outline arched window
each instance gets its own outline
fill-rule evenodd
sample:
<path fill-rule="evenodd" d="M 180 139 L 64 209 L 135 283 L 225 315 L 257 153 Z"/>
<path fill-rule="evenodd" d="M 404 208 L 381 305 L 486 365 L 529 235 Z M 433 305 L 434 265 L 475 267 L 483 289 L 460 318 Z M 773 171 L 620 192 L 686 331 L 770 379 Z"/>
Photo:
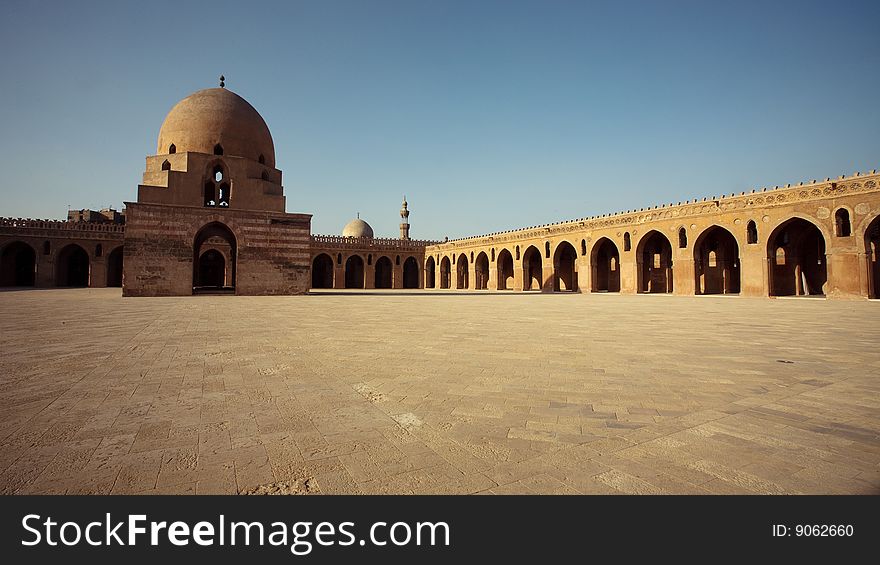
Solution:
<path fill-rule="evenodd" d="M 516 247 L 516 260 L 520 260 L 520 248 L 518 244 Z"/>
<path fill-rule="evenodd" d="M 342 264 L 342 256 L 340 252 L 338 255 L 337 253 L 337 264 L 340 265 Z"/>
<path fill-rule="evenodd" d="M 625 232 L 624 235 L 624 251 L 627 252 L 631 250 L 631 240 L 629 232 Z"/>
<path fill-rule="evenodd" d="M 757 244 L 758 240 L 758 236 L 756 224 L 754 220 L 750 220 L 747 225 L 747 244 Z"/>
<path fill-rule="evenodd" d="M 205 183 L 204 188 L 204 206 L 208 207 L 216 205 L 215 194 L 215 184 L 210 180 Z"/>
<path fill-rule="evenodd" d="M 398 255 L 397 254 L 395 264 L 399 266 L 400 264 L 400 256 Z"/>
<path fill-rule="evenodd" d="M 681 227 L 679 231 L 678 237 L 679 241 L 679 248 L 687 248 L 687 233 L 685 228 Z"/>
<path fill-rule="evenodd" d="M 223 180 L 224 176 L 223 170 L 222 166 L 218 165 L 214 165 L 216 166 L 213 169 L 213 175 L 215 182 L 219 182 Z"/>
<path fill-rule="evenodd" d="M 839 208 L 835 214 L 835 232 L 837 237 L 849 237 L 851 234 L 851 225 L 849 211 L 844 208 Z"/>
<path fill-rule="evenodd" d="M 470 262 L 473 263 L 474 259 L 474 255 L 473 250 L 470 254 Z"/>
<path fill-rule="evenodd" d="M 95 256 L 98 257 L 102 257 L 103 253 L 103 249 L 102 244 L 101 245 L 100 243 L 96 245 L 95 250 Z"/>
<path fill-rule="evenodd" d="M 261 179 L 265 181 L 269 181 L 270 180 L 269 177 L 268 172 L 265 170 L 263 170 L 261 174 Z"/>
<path fill-rule="evenodd" d="M 586 255 L 587 251 L 586 241 L 582 239 L 581 244 L 581 252 L 582 256 Z"/>
<path fill-rule="evenodd" d="M 172 170 L 171 169 L 171 165 L 169 161 L 165 159 L 161 166 L 161 170 L 166 171 Z"/>
<path fill-rule="evenodd" d="M 48 240 L 44 242 L 43 247 L 43 254 L 45 255 L 49 255 L 51 251 L 51 245 L 49 241 Z"/>
<path fill-rule="evenodd" d="M 368 254 L 368 259 L 367 263 L 368 265 L 372 265 L 372 254 Z"/>
<path fill-rule="evenodd" d="M 495 250 L 493 247 L 491 250 L 491 261 L 494 262 L 495 260 Z"/>
<path fill-rule="evenodd" d="M 213 152 L 214 155 L 223 155 L 223 149 L 221 145 L 217 143 L 214 147 Z"/>
<path fill-rule="evenodd" d="M 169 147 L 168 152 L 170 154 L 176 154 L 176 146 L 173 144 L 172 143 Z"/>
<path fill-rule="evenodd" d="M 258 160 L 259 164 L 265 164 L 265 158 L 263 154 L 260 154 Z"/>
<path fill-rule="evenodd" d="M 776 265 L 785 265 L 786 261 L 786 255 L 784 247 L 781 246 L 776 249 L 775 257 L 775 261 Z"/>
<path fill-rule="evenodd" d="M 545 242 L 545 256 L 546 258 L 550 258 L 550 253 L 551 249 L 550 242 Z"/>

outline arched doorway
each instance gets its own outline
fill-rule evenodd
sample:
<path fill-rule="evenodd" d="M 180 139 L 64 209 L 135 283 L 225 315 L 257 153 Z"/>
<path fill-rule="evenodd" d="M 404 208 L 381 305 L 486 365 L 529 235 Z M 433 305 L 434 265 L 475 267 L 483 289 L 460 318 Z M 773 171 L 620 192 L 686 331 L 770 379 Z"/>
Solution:
<path fill-rule="evenodd" d="M 489 271 L 489 258 L 485 252 L 480 252 L 475 261 L 475 290 L 484 290 L 488 289 Z"/>
<path fill-rule="evenodd" d="M 512 290 L 514 282 L 514 267 L 513 258 L 510 252 L 506 249 L 502 249 L 498 255 L 496 266 L 497 270 L 498 283 L 497 286 L 498 290 Z"/>
<path fill-rule="evenodd" d="M 123 247 L 119 246 L 112 251 L 107 257 L 106 263 L 107 273 L 107 279 L 106 283 L 108 287 L 122 287 L 123 281 Z"/>
<path fill-rule="evenodd" d="M 365 280 L 364 275 L 364 263 L 362 258 L 358 255 L 352 255 L 346 259 L 345 266 L 345 288 L 350 288 L 363 289 Z"/>
<path fill-rule="evenodd" d="M 871 223 L 866 231 L 865 236 L 866 254 L 868 269 L 869 293 L 869 298 L 880 298 L 880 215 L 871 222 Z"/>
<path fill-rule="evenodd" d="M 541 255 L 538 249 L 533 246 L 528 247 L 523 255 L 523 291 L 534 290 L 540 290 L 542 286 L 543 276 Z"/>
<path fill-rule="evenodd" d="M 61 250 L 58 256 L 56 267 L 56 285 L 62 287 L 89 287 L 90 261 L 89 256 L 83 248 L 76 244 L 70 244 Z"/>
<path fill-rule="evenodd" d="M 440 289 L 450 289 L 450 280 L 451 272 L 450 259 L 447 257 L 443 257 L 440 263 Z"/>
<path fill-rule="evenodd" d="M 456 289 L 469 289 L 469 277 L 468 260 L 466 254 L 461 254 L 457 259 L 457 282 Z"/>
<path fill-rule="evenodd" d="M 712 226 L 704 231 L 697 239 L 694 246 L 695 276 L 695 293 L 699 295 L 714 294 L 738 294 L 740 290 L 740 261 L 737 242 L 734 236 L 727 230 L 718 226 Z"/>
<path fill-rule="evenodd" d="M 577 253 L 575 247 L 568 242 L 564 241 L 558 245 L 554 254 L 553 267 L 554 265 L 554 291 L 576 291 L 578 287 L 576 264 Z"/>
<path fill-rule="evenodd" d="M 378 289 L 388 289 L 392 288 L 393 278 L 393 267 L 391 261 L 388 257 L 383 256 L 378 258 L 375 264 L 375 268 L 374 287 Z"/>
<path fill-rule="evenodd" d="M 651 230 L 642 238 L 637 249 L 638 275 L 638 293 L 669 293 L 673 292 L 672 249 L 670 241 L 662 234 L 655 230 Z"/>
<path fill-rule="evenodd" d="M 333 259 L 325 253 L 321 253 L 314 258 L 312 265 L 312 288 L 321 289 L 328 289 L 333 288 L 334 274 L 334 270 Z"/>
<path fill-rule="evenodd" d="M 827 264 L 825 254 L 825 239 L 816 225 L 802 218 L 793 218 L 778 226 L 768 238 L 768 257 L 770 289 L 770 296 L 783 296 L 824 295 L 827 281 Z"/>
<path fill-rule="evenodd" d="M 606 237 L 602 237 L 596 243 L 593 248 L 591 256 L 592 292 L 620 292 L 620 264 L 619 251 L 615 243 Z"/>
<path fill-rule="evenodd" d="M 435 288 L 435 261 L 433 257 L 429 256 L 426 261 L 425 268 L 425 288 L 429 288 L 431 289 Z"/>
<path fill-rule="evenodd" d="M 409 257 L 404 261 L 403 268 L 403 288 L 408 289 L 415 289 L 419 288 L 419 269 L 417 261 L 414 257 Z"/>
<path fill-rule="evenodd" d="M 15 241 L 5 246 L 0 257 L 0 286 L 6 287 L 21 286 L 34 286 L 36 269 L 36 253 L 30 245 L 20 241 Z"/>
<path fill-rule="evenodd" d="M 212 222 L 201 228 L 195 237 L 193 247 L 193 293 L 222 291 L 227 292 L 234 292 L 236 283 L 237 249 L 237 242 L 235 236 L 229 227 L 219 222 Z"/>

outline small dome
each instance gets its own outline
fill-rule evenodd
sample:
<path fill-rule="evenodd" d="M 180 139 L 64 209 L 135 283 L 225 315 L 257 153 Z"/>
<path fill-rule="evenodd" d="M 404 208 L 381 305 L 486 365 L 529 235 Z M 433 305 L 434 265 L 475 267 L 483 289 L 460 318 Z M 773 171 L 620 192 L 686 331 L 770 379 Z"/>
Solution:
<path fill-rule="evenodd" d="M 363 237 L 374 238 L 373 230 L 369 224 L 358 218 L 350 221 L 343 229 L 342 233 L 343 237 L 354 237 L 358 238 Z"/>
<path fill-rule="evenodd" d="M 270 167 L 275 167 L 275 156 L 273 140 L 265 122 L 258 112 L 243 98 L 225 88 L 211 88 L 198 91 L 178 102 L 166 116 L 159 133 L 157 154 L 188 151 L 209 154 L 215 153 L 215 148 L 219 145 L 224 155 L 243 157 L 261 162 Z M 173 144 L 174 151 L 169 150 Z"/>

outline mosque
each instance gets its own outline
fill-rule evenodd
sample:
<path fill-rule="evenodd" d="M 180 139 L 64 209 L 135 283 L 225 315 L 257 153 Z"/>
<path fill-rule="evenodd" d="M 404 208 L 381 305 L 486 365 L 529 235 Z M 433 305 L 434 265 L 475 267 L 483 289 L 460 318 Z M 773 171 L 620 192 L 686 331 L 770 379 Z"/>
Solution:
<path fill-rule="evenodd" d="M 65 221 L 0 218 L 0 287 L 122 287 L 122 296 L 173 296 L 199 294 L 296 295 L 320 288 L 470 290 L 601 293 L 722 294 L 749 296 L 812 296 L 834 298 L 880 298 L 880 175 L 875 171 L 661 205 L 442 242 L 410 239 L 408 202 L 401 203 L 399 238 L 375 238 L 371 225 L 358 217 L 347 224 L 340 235 L 312 235 L 310 213 L 288 213 L 272 137 L 263 117 L 245 100 L 223 86 L 198 91 L 175 104 L 160 127 L 156 153 L 148 157 L 135 202 L 125 202 L 125 210 L 71 211 Z"/>

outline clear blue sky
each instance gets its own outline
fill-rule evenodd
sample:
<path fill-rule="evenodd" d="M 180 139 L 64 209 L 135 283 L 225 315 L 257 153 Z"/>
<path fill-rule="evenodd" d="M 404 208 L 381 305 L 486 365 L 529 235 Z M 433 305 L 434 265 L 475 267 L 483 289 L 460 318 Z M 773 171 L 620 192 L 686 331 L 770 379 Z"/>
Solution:
<path fill-rule="evenodd" d="M 401 195 L 410 201 L 413 238 L 458 237 L 712 195 L 880 168 L 880 2 L 584 2 L 397 1 L 183 2 L 23 2 L 4 0 L 0 6 L 0 215 L 64 218 L 68 206 L 97 208 L 135 199 L 146 155 L 154 152 L 160 122 L 175 102 L 198 89 L 216 86 L 218 74 L 226 74 L 228 87 L 249 100 L 266 119 L 275 141 L 278 167 L 283 170 L 288 212 L 313 212 L 313 233 L 337 233 L 358 210 L 380 236 L 396 236 Z"/>

